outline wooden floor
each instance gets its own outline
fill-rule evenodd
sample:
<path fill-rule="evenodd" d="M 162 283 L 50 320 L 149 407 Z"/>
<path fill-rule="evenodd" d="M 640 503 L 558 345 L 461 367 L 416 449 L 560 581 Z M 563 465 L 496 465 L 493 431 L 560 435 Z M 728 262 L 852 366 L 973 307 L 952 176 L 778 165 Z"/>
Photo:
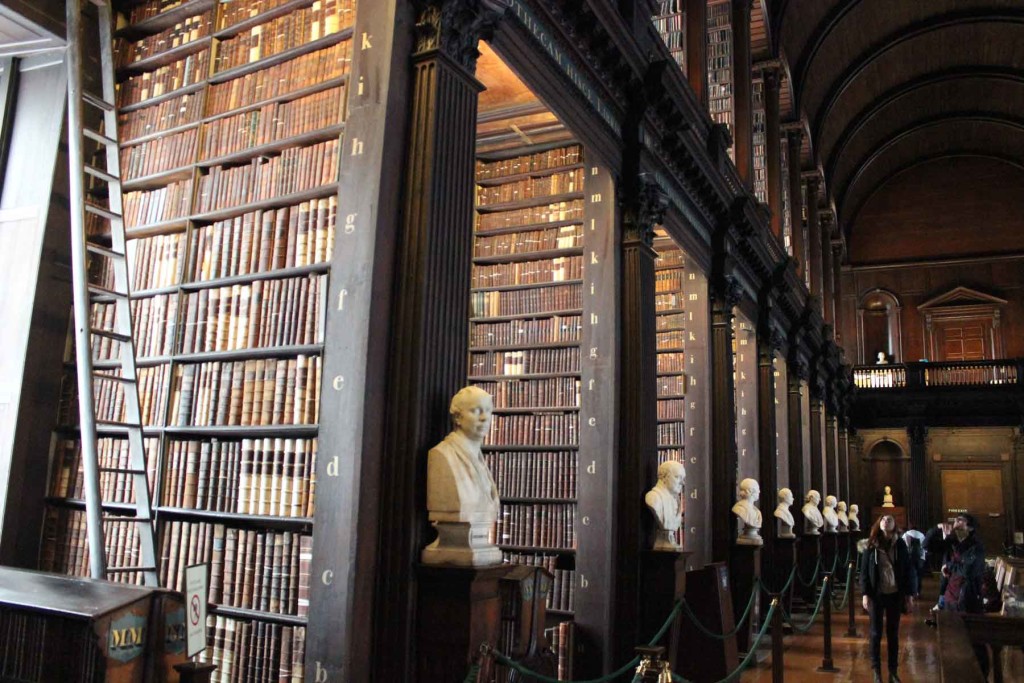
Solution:
<path fill-rule="evenodd" d="M 859 595 L 855 619 L 858 638 L 844 637 L 849 627 L 847 610 L 833 616 L 833 665 L 839 669 L 839 673 L 820 673 L 815 670 L 822 664 L 823 629 L 819 622 L 808 634 L 787 636 L 784 659 L 786 683 L 820 682 L 825 683 L 870 683 L 872 679 L 868 634 L 868 616 L 859 608 Z M 938 683 L 939 669 L 936 631 L 923 624 L 928 610 L 935 602 L 936 585 L 934 581 L 926 581 L 922 599 L 916 603 L 913 614 L 902 616 L 900 628 L 899 672 L 903 683 L 921 682 Z M 1024 682 L 1024 656 L 1019 650 L 1003 652 L 1004 681 Z M 770 654 L 766 652 L 759 661 L 741 676 L 740 683 L 770 683 L 772 679 Z M 883 681 L 886 675 L 886 647 L 883 635 L 882 652 Z M 796 623 L 804 623 L 808 617 L 795 615 Z"/>

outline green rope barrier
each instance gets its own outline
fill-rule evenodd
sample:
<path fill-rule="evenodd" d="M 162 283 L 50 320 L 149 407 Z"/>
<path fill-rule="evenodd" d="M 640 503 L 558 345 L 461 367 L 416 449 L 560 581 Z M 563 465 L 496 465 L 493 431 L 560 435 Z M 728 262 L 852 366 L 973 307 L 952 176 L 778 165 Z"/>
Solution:
<path fill-rule="evenodd" d="M 832 604 L 834 609 L 839 610 L 843 610 L 846 606 L 852 591 L 852 581 L 853 565 L 848 563 L 847 568 L 846 582 L 843 596 L 840 602 L 838 603 L 833 599 Z"/>
<path fill-rule="evenodd" d="M 772 591 L 762 583 L 762 589 L 769 595 L 782 595 L 786 593 L 793 581 L 797 571 L 797 566 L 794 565 L 787 580 L 782 589 L 776 591 Z"/>
<path fill-rule="evenodd" d="M 684 599 L 681 601 L 683 609 L 690 621 L 703 633 L 707 636 L 715 639 L 724 640 L 734 636 L 742 629 L 744 624 L 751 613 L 752 607 L 759 592 L 759 587 L 760 583 L 759 579 L 755 579 L 755 585 L 754 585 L 747 605 L 742 616 L 733 630 L 727 633 L 719 634 L 712 632 L 703 625 L 692 611 Z"/>
<path fill-rule="evenodd" d="M 796 632 L 800 634 L 807 633 L 813 625 L 821 609 L 825 592 L 823 589 L 819 594 L 818 600 L 810 619 L 804 626 L 798 626 L 793 623 L 792 616 L 786 612 L 785 608 L 783 606 L 783 617 L 787 624 Z"/>
<path fill-rule="evenodd" d="M 480 670 L 481 666 L 478 662 L 473 664 L 470 668 L 468 673 L 463 682 L 464 683 L 474 683 L 476 680 Z"/>
<path fill-rule="evenodd" d="M 750 647 L 745 658 L 739 663 L 738 667 L 725 677 L 715 683 L 732 683 L 737 680 L 742 673 L 750 664 L 753 660 L 760 645 L 760 643 L 770 626 L 774 612 L 777 607 L 776 604 L 772 604 L 766 616 L 759 632 Z M 675 683 L 688 683 L 690 682 L 678 675 L 673 673 L 672 678 Z"/>
<path fill-rule="evenodd" d="M 811 578 L 809 581 L 805 581 L 797 572 L 797 578 L 803 586 L 810 587 L 816 584 L 819 573 L 821 562 L 821 556 L 819 555 L 817 559 L 816 564 Z"/>

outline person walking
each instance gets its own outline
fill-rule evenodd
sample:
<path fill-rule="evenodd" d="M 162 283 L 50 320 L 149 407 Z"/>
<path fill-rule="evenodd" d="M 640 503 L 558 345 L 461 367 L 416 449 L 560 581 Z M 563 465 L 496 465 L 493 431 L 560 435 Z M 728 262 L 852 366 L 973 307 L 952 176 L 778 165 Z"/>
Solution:
<path fill-rule="evenodd" d="M 947 536 L 941 571 L 943 579 L 941 601 L 945 610 L 970 613 L 981 613 L 985 610 L 982 595 L 983 578 L 985 569 L 985 554 L 982 544 L 976 534 L 978 526 L 976 518 L 965 511 L 955 518 L 952 528 L 952 533 Z M 987 680 L 990 665 L 987 645 L 977 643 L 973 647 L 981 669 Z"/>
<path fill-rule="evenodd" d="M 870 651 L 874 683 L 882 683 L 881 670 L 881 638 L 884 619 L 887 648 L 888 683 L 901 683 L 898 673 L 898 643 L 900 615 L 910 610 L 912 598 L 911 565 L 908 549 L 897 531 L 893 515 L 883 515 L 873 525 L 870 532 L 866 551 L 862 554 L 860 570 L 860 586 L 863 606 L 870 616 Z"/>

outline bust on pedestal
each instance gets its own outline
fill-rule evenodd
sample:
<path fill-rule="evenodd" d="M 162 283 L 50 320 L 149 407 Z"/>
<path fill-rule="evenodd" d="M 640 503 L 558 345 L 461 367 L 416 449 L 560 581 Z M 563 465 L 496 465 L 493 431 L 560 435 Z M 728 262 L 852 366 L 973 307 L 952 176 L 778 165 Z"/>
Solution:
<path fill-rule="evenodd" d="M 438 538 L 421 552 L 422 563 L 434 565 L 443 564 L 476 567 L 502 563 L 501 549 L 489 542 L 488 536 L 498 514 L 499 502 L 497 488 L 483 459 L 481 445 L 489 430 L 493 406 L 491 396 L 481 388 L 470 386 L 462 389 L 452 399 L 449 410 L 456 428 L 429 452 L 427 468 L 427 500 L 428 518 L 438 531 Z"/>
<path fill-rule="evenodd" d="M 884 491 L 882 507 L 887 508 L 895 507 L 891 489 L 888 485 L 884 487 Z"/>
<path fill-rule="evenodd" d="M 815 490 L 810 490 L 805 497 L 805 503 L 801 510 L 805 523 L 804 533 L 811 535 L 818 535 L 824 523 L 821 512 L 817 509 L 821 500 L 820 493 Z"/>
<path fill-rule="evenodd" d="M 677 461 L 666 461 L 658 467 L 658 482 L 645 496 L 645 503 L 654 515 L 657 527 L 653 549 L 657 551 L 679 552 L 681 548 L 674 538 L 675 532 L 679 530 L 682 520 L 679 499 L 685 485 L 686 472 L 683 464 Z"/>
<path fill-rule="evenodd" d="M 788 488 L 783 488 L 778 491 L 777 497 L 778 503 L 773 515 L 778 521 L 778 538 L 796 538 L 793 531 L 794 521 L 790 508 L 794 501 L 792 491 Z"/>
<path fill-rule="evenodd" d="M 758 482 L 750 477 L 740 481 L 740 497 L 731 509 L 739 520 L 739 531 L 736 541 L 738 545 L 752 545 L 759 546 L 764 543 L 759 533 L 762 524 L 762 514 L 755 504 L 758 500 L 760 492 Z"/>
<path fill-rule="evenodd" d="M 847 533 L 849 529 L 847 510 L 847 505 L 845 501 L 839 501 L 837 506 L 838 528 L 839 533 Z"/>
<path fill-rule="evenodd" d="M 824 533 L 836 533 L 837 531 L 839 522 L 836 510 L 837 500 L 835 496 L 830 495 L 825 498 L 824 507 L 822 511 L 822 515 L 824 523 Z"/>
<path fill-rule="evenodd" d="M 849 508 L 848 519 L 848 527 L 850 531 L 860 531 L 859 514 L 859 506 L 856 504 L 851 504 Z"/>

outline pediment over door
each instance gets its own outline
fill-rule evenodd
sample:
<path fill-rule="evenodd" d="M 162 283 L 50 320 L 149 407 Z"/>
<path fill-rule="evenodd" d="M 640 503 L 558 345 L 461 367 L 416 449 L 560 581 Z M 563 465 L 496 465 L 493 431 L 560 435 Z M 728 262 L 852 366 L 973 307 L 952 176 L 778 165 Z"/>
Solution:
<path fill-rule="evenodd" d="M 1003 358 L 1002 333 L 1000 323 L 1002 308 L 1009 302 L 999 297 L 962 286 L 958 286 L 919 305 L 918 309 L 924 320 L 926 342 L 930 358 L 934 360 L 964 361 Z"/>

